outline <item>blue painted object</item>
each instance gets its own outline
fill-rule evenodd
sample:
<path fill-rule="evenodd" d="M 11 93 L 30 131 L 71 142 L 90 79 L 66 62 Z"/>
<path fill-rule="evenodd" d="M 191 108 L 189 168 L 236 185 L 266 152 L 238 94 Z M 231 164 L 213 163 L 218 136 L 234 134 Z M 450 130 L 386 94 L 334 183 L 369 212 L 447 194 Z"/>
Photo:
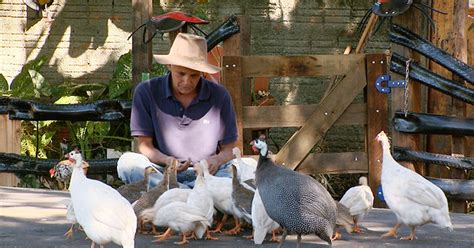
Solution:
<path fill-rule="evenodd" d="M 382 185 L 380 185 L 377 190 L 377 196 L 380 201 L 385 202 L 382 188 Z"/>
<path fill-rule="evenodd" d="M 375 85 L 376 89 L 381 93 L 386 94 L 390 94 L 391 92 L 391 88 L 401 88 L 405 87 L 406 83 L 406 81 L 404 80 L 397 80 L 391 81 L 391 76 L 387 74 L 388 75 L 383 75 L 377 78 Z M 387 86 L 383 86 L 383 83 L 385 82 Z"/>

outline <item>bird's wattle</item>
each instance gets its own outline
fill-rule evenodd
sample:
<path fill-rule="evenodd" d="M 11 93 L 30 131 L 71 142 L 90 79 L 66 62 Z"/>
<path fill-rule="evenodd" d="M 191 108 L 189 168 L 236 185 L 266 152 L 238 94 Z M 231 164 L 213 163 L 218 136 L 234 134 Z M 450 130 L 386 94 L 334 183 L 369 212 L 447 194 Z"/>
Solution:
<path fill-rule="evenodd" d="M 54 167 L 53 169 L 52 167 L 49 171 L 50 176 L 53 177 L 55 173 Z"/>

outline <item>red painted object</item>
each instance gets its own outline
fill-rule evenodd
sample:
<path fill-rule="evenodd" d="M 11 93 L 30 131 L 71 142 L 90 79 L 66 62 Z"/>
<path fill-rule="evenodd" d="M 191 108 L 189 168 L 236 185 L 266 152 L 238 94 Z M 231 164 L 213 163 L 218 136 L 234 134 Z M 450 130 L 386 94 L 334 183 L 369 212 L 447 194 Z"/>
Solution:
<path fill-rule="evenodd" d="M 151 18 L 153 21 L 157 21 L 168 18 L 186 22 L 186 23 L 199 24 L 207 24 L 210 22 L 208 21 L 200 18 L 180 11 L 176 11 L 172 12 L 169 12 L 161 15 L 155 16 Z"/>

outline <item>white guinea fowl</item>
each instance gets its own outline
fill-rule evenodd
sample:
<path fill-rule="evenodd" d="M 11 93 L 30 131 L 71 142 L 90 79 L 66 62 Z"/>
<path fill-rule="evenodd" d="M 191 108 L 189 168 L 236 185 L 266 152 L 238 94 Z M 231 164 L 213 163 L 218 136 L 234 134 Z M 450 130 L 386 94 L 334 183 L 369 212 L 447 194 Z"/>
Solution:
<path fill-rule="evenodd" d="M 73 174 L 71 178 L 70 193 L 77 221 L 83 228 L 88 238 L 92 240 L 91 247 L 95 247 L 95 244 L 100 244 L 101 248 L 105 243 L 113 242 L 124 247 L 129 248 L 134 247 L 134 240 L 137 224 L 137 219 L 129 202 L 124 198 L 113 188 L 99 181 L 86 178 L 81 168 L 82 158 L 81 154 L 77 151 L 73 151 L 69 153 L 69 158 L 74 164 Z"/>
<path fill-rule="evenodd" d="M 228 215 L 234 215 L 235 226 L 237 227 L 238 221 L 234 214 L 234 210 L 232 198 L 232 179 L 225 177 L 217 177 L 209 173 L 209 166 L 206 160 L 201 160 L 200 164 L 203 170 L 204 178 L 206 186 L 213 200 L 215 208 L 224 214 L 222 221 L 218 224 L 216 228 L 213 232 L 219 232 L 227 219 Z M 233 229 L 226 231 L 229 232 L 236 231 Z"/>
<path fill-rule="evenodd" d="M 203 171 L 202 167 L 200 163 L 199 163 L 194 166 L 197 175 L 194 187 L 188 197 L 187 202 L 188 206 L 193 207 L 200 210 L 202 214 L 206 217 L 208 223 L 212 223 L 213 219 L 214 211 L 214 205 L 212 197 L 206 186 L 204 177 L 203 176 Z M 208 226 L 203 226 L 198 224 L 195 230 L 196 235 L 200 240 L 203 236 L 205 230 L 207 234 L 205 239 L 216 239 L 209 235 Z"/>
<path fill-rule="evenodd" d="M 143 175 L 146 167 L 151 166 L 158 168 L 159 166 L 153 163 L 145 156 L 143 154 L 131 152 L 126 152 L 121 155 L 117 162 L 117 174 L 121 180 L 127 182 L 131 182 L 130 178 L 126 178 L 127 176 L 123 170 L 127 168 L 132 168 L 132 171 L 128 174 L 133 175 L 135 170 L 139 170 L 136 172 Z M 163 173 L 157 172 L 154 179 L 160 181 L 163 177 Z"/>
<path fill-rule="evenodd" d="M 383 156 L 381 182 L 385 200 L 390 209 L 397 215 L 397 223 L 390 231 L 383 235 L 383 237 L 391 236 L 395 237 L 398 229 L 402 223 L 410 227 L 411 231 L 410 236 L 400 238 L 402 239 L 414 240 L 415 236 L 415 228 L 426 223 L 433 223 L 441 227 L 446 228 L 451 231 L 453 229 L 449 215 L 448 204 L 446 197 L 442 190 L 415 172 L 404 167 L 394 160 L 390 151 L 390 144 L 387 136 L 382 130 L 375 139 L 381 143 L 383 151 Z"/>
<path fill-rule="evenodd" d="M 271 241 L 277 241 L 275 234 L 275 230 L 280 227 L 278 223 L 272 220 L 268 215 L 266 211 L 257 189 L 255 192 L 252 202 L 252 208 L 251 212 L 253 231 L 253 238 L 255 244 L 262 244 L 267 233 L 272 232 L 272 237 Z"/>
<path fill-rule="evenodd" d="M 353 216 L 354 222 L 353 232 L 357 233 L 361 232 L 360 227 L 359 229 L 358 224 L 373 206 L 374 198 L 373 194 L 370 188 L 367 183 L 367 177 L 359 177 L 359 185 L 352 187 L 345 193 L 340 201 L 340 203 L 349 209 L 351 216 Z"/>
<path fill-rule="evenodd" d="M 193 231 L 199 226 L 208 226 L 212 225 L 208 221 L 205 215 L 198 209 L 194 207 L 190 206 L 186 203 L 180 202 L 173 202 L 163 207 L 158 211 L 153 220 L 153 224 L 160 226 L 166 226 L 182 234 L 182 240 L 179 242 L 175 242 L 175 244 L 183 244 L 188 243 L 186 237 L 186 233 Z"/>
<path fill-rule="evenodd" d="M 236 159 L 237 163 L 235 164 L 237 169 L 238 174 L 241 182 L 244 182 L 250 179 L 255 179 L 255 173 L 258 161 L 252 158 L 242 158 L 240 149 L 237 147 L 232 148 L 232 152 Z"/>

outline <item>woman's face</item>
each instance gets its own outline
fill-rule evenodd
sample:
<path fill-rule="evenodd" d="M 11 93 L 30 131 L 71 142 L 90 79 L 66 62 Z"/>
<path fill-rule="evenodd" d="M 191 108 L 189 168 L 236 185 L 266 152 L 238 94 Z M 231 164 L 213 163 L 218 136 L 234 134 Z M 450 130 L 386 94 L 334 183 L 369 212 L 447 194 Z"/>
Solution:
<path fill-rule="evenodd" d="M 168 65 L 171 72 L 172 80 L 172 84 L 173 94 L 186 95 L 196 94 L 198 90 L 196 88 L 201 76 L 201 72 L 199 71 L 176 65 Z"/>

